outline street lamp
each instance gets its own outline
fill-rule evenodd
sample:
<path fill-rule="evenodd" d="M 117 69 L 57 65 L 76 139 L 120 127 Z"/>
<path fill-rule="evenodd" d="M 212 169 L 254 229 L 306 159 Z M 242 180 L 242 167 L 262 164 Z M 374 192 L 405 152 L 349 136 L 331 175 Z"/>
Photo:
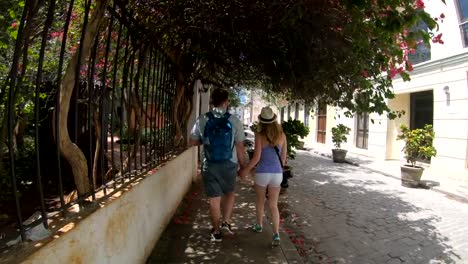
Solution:
<path fill-rule="evenodd" d="M 450 90 L 449 86 L 445 86 L 443 89 L 446 96 L 446 105 L 449 106 L 450 106 Z"/>

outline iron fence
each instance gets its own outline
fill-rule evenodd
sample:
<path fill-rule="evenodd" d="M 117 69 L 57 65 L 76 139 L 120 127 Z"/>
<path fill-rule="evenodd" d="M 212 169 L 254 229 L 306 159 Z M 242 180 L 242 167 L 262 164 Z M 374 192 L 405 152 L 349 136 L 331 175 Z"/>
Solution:
<path fill-rule="evenodd" d="M 148 41 L 148 35 L 133 21 L 131 13 L 126 7 L 104 1 L 79 0 L 63 1 L 25 1 L 7 10 L 12 15 L 8 29 L 11 34 L 0 41 L 7 44 L 6 52 L 0 54 L 1 60 L 8 62 L 9 68 L 0 70 L 0 76 L 5 76 L 0 85 L 0 117 L 1 121 L 0 146 L 0 211 L 4 216 L 0 220 L 0 228 L 8 226 L 17 230 L 23 240 L 27 239 L 27 230 L 42 224 L 48 229 L 48 213 L 59 211 L 66 216 L 68 208 L 76 204 L 83 206 L 96 200 L 98 194 L 106 195 L 127 181 L 146 172 L 167 160 L 174 149 L 174 124 L 175 68 L 166 55 L 155 45 Z M 37 210 L 41 212 L 41 217 L 25 225 L 24 219 Z M 76 199 L 70 194 L 78 192 Z M 104 10 L 98 3 L 105 3 Z M 72 144 L 66 144 L 69 138 Z"/>

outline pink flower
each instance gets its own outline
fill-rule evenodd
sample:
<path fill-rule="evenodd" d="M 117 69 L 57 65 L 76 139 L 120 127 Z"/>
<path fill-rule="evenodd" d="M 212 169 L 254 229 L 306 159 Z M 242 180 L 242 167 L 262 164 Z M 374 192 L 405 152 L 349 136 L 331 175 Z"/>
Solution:
<path fill-rule="evenodd" d="M 411 62 L 408 61 L 406 62 L 407 66 L 407 70 L 409 71 L 413 71 L 413 66 Z"/>
<path fill-rule="evenodd" d="M 61 32 L 56 31 L 58 32 L 53 32 L 50 34 L 51 38 L 54 38 L 61 37 L 63 33 Z"/>
<path fill-rule="evenodd" d="M 445 44 L 443 43 L 445 42 L 441 39 L 442 37 L 442 33 L 439 33 L 438 35 L 432 38 L 432 42 L 435 43 Z"/>
<path fill-rule="evenodd" d="M 393 68 L 394 69 L 390 69 L 389 72 L 389 77 L 392 79 L 396 76 L 398 72 L 397 73 L 397 69 Z"/>
<path fill-rule="evenodd" d="M 16 29 L 18 25 L 18 23 L 17 22 L 13 22 L 11 25 L 12 30 L 13 29 Z"/>
<path fill-rule="evenodd" d="M 416 8 L 420 9 L 424 9 L 425 8 L 425 4 L 424 4 L 423 0 L 416 0 L 416 3 L 415 4 Z"/>

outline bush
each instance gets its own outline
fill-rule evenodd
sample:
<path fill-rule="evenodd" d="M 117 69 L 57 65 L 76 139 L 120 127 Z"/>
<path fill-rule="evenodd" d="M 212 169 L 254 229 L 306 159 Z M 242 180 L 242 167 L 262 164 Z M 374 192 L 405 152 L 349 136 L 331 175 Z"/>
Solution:
<path fill-rule="evenodd" d="M 35 150 L 34 139 L 30 137 L 25 137 L 23 146 L 14 154 L 15 175 L 17 182 L 17 189 L 20 194 L 28 189 L 36 186 L 37 181 L 36 177 L 34 163 L 35 165 Z M 8 153 L 5 153 L 4 159 L 3 166 L 0 171 L 0 203 L 14 199 L 13 198 L 13 189 L 11 181 L 10 162 Z"/>
<path fill-rule="evenodd" d="M 250 128 L 252 132 L 256 133 L 257 131 L 258 122 L 256 121 L 253 123 L 252 124 L 249 128 Z"/>
<path fill-rule="evenodd" d="M 338 125 L 332 128 L 332 141 L 334 145 L 337 149 L 341 149 L 341 144 L 347 142 L 347 136 L 350 132 L 352 130 L 348 127 L 342 124 L 338 124 Z"/>
<path fill-rule="evenodd" d="M 405 125 L 401 125 L 400 128 L 401 132 L 396 139 L 400 140 L 404 140 L 405 145 L 402 151 L 404 152 L 406 160 L 413 167 L 415 167 L 417 159 L 424 158 L 428 159 L 432 157 L 436 156 L 436 150 L 433 146 L 433 141 L 435 134 L 432 125 L 425 125 L 424 128 L 411 130 Z"/>
<path fill-rule="evenodd" d="M 285 121 L 281 124 L 287 140 L 287 149 L 289 158 L 294 159 L 296 155 L 295 149 L 297 149 L 300 145 L 299 137 L 302 138 L 306 137 L 309 133 L 309 128 L 303 124 L 300 120 L 295 120 L 289 119 L 291 120 Z M 254 122 L 250 127 L 251 130 L 256 133 L 257 131 L 257 127 L 258 123 Z"/>
<path fill-rule="evenodd" d="M 302 123 L 302 122 L 298 120 L 294 120 L 290 119 L 290 120 L 283 122 L 282 127 L 287 139 L 287 149 L 289 158 L 294 159 L 296 155 L 296 153 L 294 149 L 299 147 L 300 144 L 299 137 L 302 138 L 306 137 L 309 133 L 309 128 Z"/>

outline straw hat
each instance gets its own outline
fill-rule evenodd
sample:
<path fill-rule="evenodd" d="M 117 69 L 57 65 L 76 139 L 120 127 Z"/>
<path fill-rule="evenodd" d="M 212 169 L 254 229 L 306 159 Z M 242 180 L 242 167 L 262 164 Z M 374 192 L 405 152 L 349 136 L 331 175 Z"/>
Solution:
<path fill-rule="evenodd" d="M 258 117 L 260 123 L 271 123 L 275 122 L 277 117 L 276 114 L 274 114 L 272 109 L 269 107 L 263 107 L 261 111 L 261 113 Z"/>

